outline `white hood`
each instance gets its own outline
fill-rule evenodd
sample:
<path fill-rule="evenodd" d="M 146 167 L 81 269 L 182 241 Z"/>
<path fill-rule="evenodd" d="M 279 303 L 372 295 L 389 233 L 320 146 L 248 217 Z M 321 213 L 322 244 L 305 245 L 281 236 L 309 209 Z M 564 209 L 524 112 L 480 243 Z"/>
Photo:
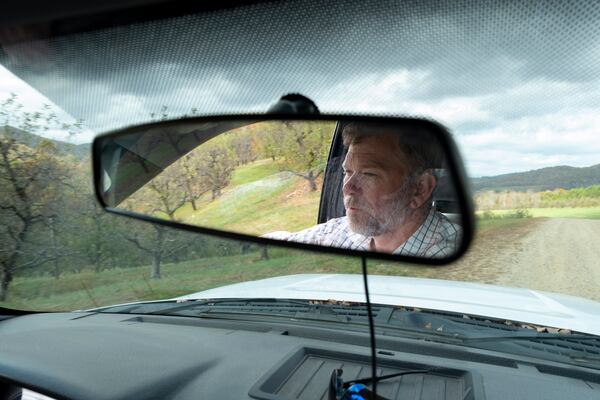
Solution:
<path fill-rule="evenodd" d="M 531 290 L 462 282 L 387 276 L 369 275 L 369 288 L 372 303 L 448 311 L 528 323 L 600 335 L 600 303 L 576 297 Z M 278 277 L 229 285 L 180 297 L 176 300 L 232 298 L 275 298 L 348 301 L 353 302 L 365 302 L 362 275 L 338 274 L 303 274 Z"/>

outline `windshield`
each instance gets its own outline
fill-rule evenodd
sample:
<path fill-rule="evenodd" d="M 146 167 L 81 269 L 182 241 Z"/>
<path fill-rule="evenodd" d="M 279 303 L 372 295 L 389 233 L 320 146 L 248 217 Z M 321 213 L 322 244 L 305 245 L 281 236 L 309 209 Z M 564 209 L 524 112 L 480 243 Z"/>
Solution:
<path fill-rule="evenodd" d="M 599 331 L 583 323 L 579 311 L 598 315 L 600 296 L 600 246 L 600 144 L 596 132 L 600 122 L 600 74 L 596 4 L 544 5 L 544 14 L 534 5 L 498 2 L 495 6 L 433 7 L 393 2 L 348 2 L 325 11 L 317 1 L 264 4 L 31 40 L 6 35 L 0 56 L 0 199 L 1 203 L 0 306 L 28 310 L 78 310 L 146 300 L 253 297 L 362 303 L 361 259 L 262 246 L 185 232 L 105 213 L 93 196 L 90 166 L 90 141 L 97 134 L 135 124 L 200 115 L 263 112 L 285 93 L 300 92 L 315 101 L 322 113 L 409 115 L 436 119 L 451 130 L 464 159 L 477 212 L 477 229 L 472 247 L 462 259 L 444 267 L 429 267 L 369 260 L 373 303 L 422 310 L 436 310 L 504 321 L 546 320 L 529 328 Z M 289 172 L 293 166 L 307 162 L 290 145 L 283 151 L 272 137 L 257 138 L 249 126 L 213 155 L 232 158 L 227 164 L 227 184 L 181 200 L 172 211 L 189 219 L 204 218 L 220 224 L 224 219 L 243 230 L 270 210 L 268 199 L 287 198 L 289 208 L 274 217 L 294 231 L 318 223 L 305 215 L 316 215 L 323 184 L 323 163 L 329 155 L 331 138 L 313 143 L 317 161 L 311 179 Z M 146 208 L 152 193 L 138 193 L 127 201 Z M 223 286 L 272 278 L 279 279 L 227 288 Z M 422 328 L 435 331 L 440 325 L 423 320 Z M 332 134 L 335 125 L 321 127 Z M 246 207 L 261 200 L 260 208 Z"/>

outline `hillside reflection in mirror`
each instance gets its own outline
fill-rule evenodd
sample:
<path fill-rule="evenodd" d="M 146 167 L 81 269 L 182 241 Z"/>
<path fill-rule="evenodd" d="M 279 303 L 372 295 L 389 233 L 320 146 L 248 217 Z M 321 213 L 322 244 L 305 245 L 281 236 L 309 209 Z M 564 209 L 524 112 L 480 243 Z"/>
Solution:
<path fill-rule="evenodd" d="M 100 182 L 97 188 L 107 206 L 177 223 L 287 241 L 428 258 L 444 258 L 454 255 L 461 243 L 463 218 L 454 183 L 438 133 L 412 122 L 271 120 L 250 120 L 212 122 L 175 121 L 134 128 L 99 139 Z"/>

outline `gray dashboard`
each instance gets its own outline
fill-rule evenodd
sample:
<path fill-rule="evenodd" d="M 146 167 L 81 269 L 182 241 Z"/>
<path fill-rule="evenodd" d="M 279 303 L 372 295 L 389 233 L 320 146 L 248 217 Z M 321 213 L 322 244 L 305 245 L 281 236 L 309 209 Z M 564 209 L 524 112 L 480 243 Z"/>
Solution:
<path fill-rule="evenodd" d="M 299 324 L 292 320 L 256 322 L 151 315 L 137 316 L 118 314 L 75 313 L 28 314 L 0 321 L 0 399 L 5 399 L 11 387 L 22 386 L 59 399 L 242 399 L 325 398 L 326 382 L 334 366 L 354 369 L 355 376 L 368 376 L 371 369 L 362 367 L 370 355 L 368 333 L 352 332 L 335 328 L 327 329 Z M 441 371 L 428 378 L 414 376 L 381 384 L 381 390 L 392 399 L 600 399 L 600 373 L 593 370 L 464 347 L 410 339 L 378 337 L 378 362 L 381 366 L 380 373 L 397 368 L 433 366 Z"/>

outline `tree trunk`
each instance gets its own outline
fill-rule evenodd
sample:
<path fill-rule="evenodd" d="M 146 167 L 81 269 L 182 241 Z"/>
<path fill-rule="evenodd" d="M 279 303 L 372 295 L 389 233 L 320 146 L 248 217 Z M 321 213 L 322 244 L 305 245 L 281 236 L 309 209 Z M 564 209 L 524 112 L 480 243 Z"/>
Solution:
<path fill-rule="evenodd" d="M 55 228 L 54 219 L 52 216 L 49 220 L 50 231 L 52 246 L 53 268 L 53 275 L 55 279 L 59 279 L 61 271 L 60 270 L 60 266 L 58 258 L 57 247 L 56 235 Z"/>
<path fill-rule="evenodd" d="M 161 256 L 161 252 L 159 251 L 155 251 L 153 255 L 152 262 L 152 267 L 151 278 L 154 279 L 160 279 L 161 277 L 160 272 Z"/>
<path fill-rule="evenodd" d="M 197 211 L 197 208 L 193 191 L 192 190 L 190 183 L 188 179 L 186 179 L 186 184 L 187 194 L 188 194 L 191 201 L 191 204 L 194 211 Z"/>
<path fill-rule="evenodd" d="M 308 177 L 306 178 L 309 182 L 310 186 L 310 191 L 317 191 L 316 178 L 313 173 L 312 171 L 309 171 Z"/>
<path fill-rule="evenodd" d="M 261 260 L 268 260 L 269 258 L 268 254 L 268 250 L 267 246 L 261 246 Z"/>
<path fill-rule="evenodd" d="M 248 253 L 249 250 L 251 245 L 247 243 L 241 243 L 240 246 L 240 254 L 243 254 L 241 255 Z"/>
<path fill-rule="evenodd" d="M 98 273 L 102 270 L 102 262 L 101 264 L 102 255 L 101 250 L 98 245 L 95 246 L 97 247 L 94 261 L 95 267 L 95 272 Z"/>
<path fill-rule="evenodd" d="M 112 269 L 115 269 L 117 266 L 116 260 L 113 253 L 111 253 L 110 260 L 110 264 Z"/>
<path fill-rule="evenodd" d="M 151 278 L 156 279 L 160 279 L 161 277 L 160 267 L 161 263 L 164 244 L 165 238 L 165 228 L 155 225 L 154 227 L 156 231 L 155 241 L 155 245 L 154 250 L 152 254 L 152 267 Z"/>
<path fill-rule="evenodd" d="M 0 266 L 0 301 L 5 301 L 7 296 L 8 288 L 9 284 L 12 279 L 12 275 L 8 271 L 4 270 L 4 267 Z"/>

